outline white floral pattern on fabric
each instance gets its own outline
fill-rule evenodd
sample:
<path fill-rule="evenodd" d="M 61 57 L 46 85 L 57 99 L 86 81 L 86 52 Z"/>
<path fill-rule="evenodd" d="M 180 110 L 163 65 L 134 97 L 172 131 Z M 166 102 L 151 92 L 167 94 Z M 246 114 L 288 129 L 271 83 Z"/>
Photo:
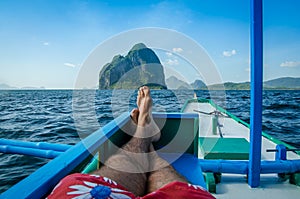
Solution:
<path fill-rule="evenodd" d="M 106 177 L 103 177 L 103 180 L 108 183 L 116 185 L 118 184 L 114 181 Z"/>
<path fill-rule="evenodd" d="M 102 176 L 98 175 L 91 174 L 90 176 L 94 177 L 99 178 Z"/>
<path fill-rule="evenodd" d="M 69 186 L 70 189 L 74 189 L 74 191 L 68 192 L 67 195 L 79 195 L 72 198 L 73 199 L 91 199 L 94 197 L 91 195 L 91 191 L 98 186 L 107 187 L 105 188 L 112 190 L 107 198 L 112 199 L 130 199 L 132 198 L 123 193 L 127 193 L 129 192 L 119 189 L 115 188 L 111 188 L 103 185 L 99 185 L 95 183 L 86 181 L 84 181 L 82 182 L 86 185 L 75 185 Z M 114 184 L 116 185 L 117 183 L 107 178 L 106 178 L 107 182 L 111 183 L 109 184 Z"/>
<path fill-rule="evenodd" d="M 192 187 L 197 190 L 198 189 L 200 189 L 205 191 L 205 189 L 201 186 L 190 184 L 187 185 L 190 187 Z"/>

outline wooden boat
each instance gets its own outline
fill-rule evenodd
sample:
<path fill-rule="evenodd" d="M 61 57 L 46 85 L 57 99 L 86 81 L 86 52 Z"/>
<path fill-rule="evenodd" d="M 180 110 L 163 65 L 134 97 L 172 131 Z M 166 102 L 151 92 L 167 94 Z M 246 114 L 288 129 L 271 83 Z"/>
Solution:
<path fill-rule="evenodd" d="M 180 113 L 153 113 L 154 120 L 162 130 L 162 139 L 154 145 L 159 154 L 173 165 L 177 171 L 184 175 L 191 183 L 203 186 L 218 198 L 253 198 L 257 197 L 290 198 L 297 198 L 300 193 L 300 173 L 300 156 L 295 152 L 293 147 L 268 135 L 263 133 L 261 153 L 262 154 L 260 187 L 253 189 L 247 183 L 247 177 L 249 170 L 249 125 L 209 100 L 203 99 L 192 99 L 187 101 Z M 11 148 L 16 147 L 23 148 L 22 153 L 42 157 L 46 154 L 58 153 L 49 158 L 57 157 L 17 184 L 2 194 L 0 198 L 41 198 L 46 196 L 58 182 L 63 177 L 73 172 L 89 173 L 98 167 L 100 162 L 104 162 L 106 158 L 115 152 L 116 148 L 124 144 L 131 137 L 123 131 L 131 122 L 129 113 L 126 112 L 74 146 L 56 145 L 45 143 L 22 143 L 14 141 L 7 143 Z M 31 154 L 25 150 L 33 150 L 36 154 Z M 6 152 L 10 152 L 9 146 Z M 2 139 L 2 145 L 5 140 Z"/>
<path fill-rule="evenodd" d="M 299 182 L 299 173 L 289 172 L 276 172 L 280 165 L 274 165 L 282 160 L 294 160 L 299 161 L 300 157 L 295 148 L 262 132 L 261 163 L 260 186 L 254 189 L 250 187 L 247 182 L 247 175 L 249 171 L 241 172 L 237 171 L 243 166 L 237 163 L 235 168 L 229 172 L 222 173 L 221 175 L 216 172 L 212 175 L 207 175 L 206 183 L 209 190 L 216 193 L 216 198 L 298 198 L 300 193 Z M 192 99 L 187 102 L 183 108 L 183 112 L 198 112 L 199 116 L 199 149 L 198 158 L 203 159 L 208 159 L 246 160 L 247 165 L 249 160 L 250 125 L 208 100 L 204 99 Z M 299 170 L 298 162 L 295 167 Z M 275 164 L 272 166 L 267 164 Z"/>
<path fill-rule="evenodd" d="M 131 137 L 123 131 L 127 125 L 131 125 L 130 113 L 123 113 L 123 114 L 86 138 L 75 145 L 70 147 L 63 145 L 44 143 L 32 143 L 1 139 L 0 142 L 0 152 L 9 153 L 15 153 L 50 158 L 57 157 L 5 192 L 1 194 L 0 198 L 40 198 L 45 197 L 64 176 L 74 172 L 80 172 L 87 173 L 97 168 L 99 164 L 99 159 L 104 161 L 109 155 L 115 152 L 116 148 L 122 146 Z M 194 146 L 194 133 L 198 132 L 195 127 L 197 123 L 198 114 L 180 113 L 158 113 L 153 114 L 158 125 L 163 125 L 162 133 L 164 138 L 156 144 L 156 147 L 162 147 L 171 141 L 172 144 L 160 151 L 164 153 L 172 152 L 171 156 L 167 157 L 172 160 L 178 157 L 176 153 L 180 152 L 182 143 L 187 143 L 191 145 L 188 147 L 187 152 L 192 154 L 196 153 Z M 184 135 L 182 140 L 176 133 L 177 131 L 180 132 L 178 135 Z M 202 177 L 201 182 L 203 182 L 202 172 L 197 175 Z M 167 131 L 174 133 L 172 134 L 166 134 Z M 184 134 L 187 130 L 190 134 Z M 178 151 L 170 151 L 175 148 Z M 198 181 L 200 180 L 194 177 L 194 180 Z M 176 137 L 175 142 L 171 140 Z"/>
<path fill-rule="evenodd" d="M 249 131 L 249 125 L 216 105 L 211 101 L 196 98 L 188 101 L 183 108 L 181 113 L 157 113 L 153 114 L 155 121 L 162 130 L 162 138 L 155 146 L 159 154 L 173 165 L 177 171 L 183 175 L 193 184 L 202 186 L 214 194 L 218 198 L 286 198 L 299 198 L 300 192 L 300 159 L 294 148 L 261 132 L 262 70 L 262 0 L 251 0 L 251 88 L 251 125 Z M 63 177 L 73 172 L 80 172 L 87 173 L 93 170 L 119 147 L 131 138 L 123 131 L 130 122 L 130 113 L 125 113 L 120 116 L 72 147 L 68 146 L 45 143 L 25 143 L 1 139 L 0 152 L 13 153 L 18 153 L 42 157 L 55 158 L 7 191 L 1 194 L 0 198 L 41 198 L 46 196 Z"/>

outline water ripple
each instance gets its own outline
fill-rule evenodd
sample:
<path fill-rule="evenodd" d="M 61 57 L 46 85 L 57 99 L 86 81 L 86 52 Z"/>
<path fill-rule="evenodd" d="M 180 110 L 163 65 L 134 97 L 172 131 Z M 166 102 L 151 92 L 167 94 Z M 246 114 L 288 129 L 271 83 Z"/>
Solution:
<path fill-rule="evenodd" d="M 78 135 L 80 131 L 82 137 L 89 135 L 99 127 L 104 125 L 125 111 L 129 111 L 137 105 L 135 104 L 137 91 L 131 90 L 112 91 L 104 90 L 91 91 L 91 90 L 76 91 L 62 90 L 43 90 L 39 91 L 0 91 L 0 138 L 15 139 L 30 141 L 42 141 L 54 143 L 73 144 L 77 143 L 80 139 Z M 263 100 L 263 130 L 273 136 L 295 146 L 300 146 L 300 91 L 264 91 Z M 14 184 L 34 171 L 42 165 L 48 162 L 47 160 L 27 156 L 0 154 L 0 192 L 4 191 Z M 214 91 L 210 92 L 206 91 L 195 91 L 198 97 L 215 100 L 215 102 L 243 120 L 249 123 L 250 117 L 250 91 L 227 91 L 224 97 L 224 92 Z M 152 110 L 160 112 L 178 112 L 181 108 L 187 99 L 193 97 L 194 91 L 188 90 L 154 90 L 152 93 L 154 106 Z M 80 118 L 80 124 L 75 125 L 74 114 Z"/>

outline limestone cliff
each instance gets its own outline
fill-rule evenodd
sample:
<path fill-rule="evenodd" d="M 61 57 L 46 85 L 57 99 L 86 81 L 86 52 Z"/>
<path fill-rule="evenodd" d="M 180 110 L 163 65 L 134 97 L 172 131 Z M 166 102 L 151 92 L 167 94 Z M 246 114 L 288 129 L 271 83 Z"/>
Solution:
<path fill-rule="evenodd" d="M 126 56 L 117 55 L 112 59 L 111 63 L 107 63 L 100 72 L 99 77 L 99 89 L 135 89 L 143 85 L 148 85 L 153 88 L 166 88 L 165 77 L 164 73 L 163 68 L 155 52 L 141 43 L 140 43 L 133 46 Z"/>

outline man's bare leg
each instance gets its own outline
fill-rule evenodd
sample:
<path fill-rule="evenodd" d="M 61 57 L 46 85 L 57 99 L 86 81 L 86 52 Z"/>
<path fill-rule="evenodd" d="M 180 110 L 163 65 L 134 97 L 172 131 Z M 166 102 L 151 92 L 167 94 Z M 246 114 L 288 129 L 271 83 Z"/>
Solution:
<path fill-rule="evenodd" d="M 106 161 L 105 165 L 98 170 L 93 173 L 96 174 L 107 177 L 117 182 L 136 195 L 141 196 L 145 194 L 147 178 L 147 173 L 150 167 L 148 154 L 150 146 L 152 142 L 157 140 L 160 135 L 152 136 L 147 135 L 149 125 L 153 120 L 151 115 L 152 101 L 150 94 L 150 91 L 148 87 L 142 87 L 139 91 L 137 102 L 139 109 L 137 128 L 133 138 L 125 145 L 122 148 L 117 154 L 112 156 Z M 132 118 L 136 117 L 134 114 Z"/>
<path fill-rule="evenodd" d="M 158 155 L 155 151 L 153 146 L 151 143 L 150 148 L 152 164 L 151 167 L 152 172 L 149 173 L 147 184 L 147 193 L 150 193 L 157 190 L 165 185 L 175 181 L 186 182 L 188 181 L 182 176 L 166 161 L 158 156 Z"/>

